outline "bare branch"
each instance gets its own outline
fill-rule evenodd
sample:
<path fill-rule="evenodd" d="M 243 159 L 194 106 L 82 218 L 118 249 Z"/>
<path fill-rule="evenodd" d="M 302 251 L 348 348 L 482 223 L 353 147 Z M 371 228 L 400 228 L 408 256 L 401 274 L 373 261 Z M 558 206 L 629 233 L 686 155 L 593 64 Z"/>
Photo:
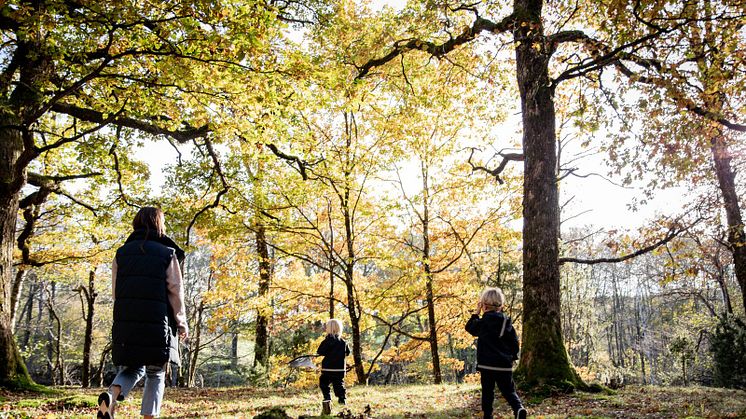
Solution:
<path fill-rule="evenodd" d="M 273 144 L 269 143 L 265 144 L 276 156 L 281 158 L 287 161 L 291 164 L 296 164 L 298 172 L 299 172 L 304 180 L 308 180 L 308 176 L 306 170 L 309 164 L 304 160 L 296 156 L 287 154 L 279 150 L 277 146 Z"/>
<path fill-rule="evenodd" d="M 229 191 L 230 187 L 225 178 L 219 158 L 213 147 L 210 139 L 205 137 L 205 144 L 209 155 L 213 162 L 214 168 L 218 175 L 221 182 L 222 188 L 216 195 L 212 203 L 208 204 L 195 213 L 186 230 L 186 244 L 189 245 L 190 235 L 190 231 L 200 215 L 212 208 L 216 208 L 220 204 L 220 200 L 223 195 Z"/>
<path fill-rule="evenodd" d="M 483 171 L 493 176 L 497 180 L 499 184 L 504 184 L 504 182 L 500 175 L 507 165 L 509 161 L 524 161 L 524 155 L 521 153 L 504 153 L 501 151 L 496 154 L 503 158 L 503 159 L 496 169 L 487 169 L 486 167 L 480 166 L 475 165 L 472 161 L 473 154 L 476 149 L 472 147 L 468 160 L 468 162 L 472 168 L 472 172 L 477 171 Z"/>
<path fill-rule="evenodd" d="M 19 207 L 23 209 L 28 207 L 41 205 L 50 193 L 54 193 L 58 195 L 64 196 L 76 204 L 81 206 L 92 212 L 94 216 L 97 215 L 96 209 L 92 206 L 77 199 L 61 187 L 60 183 L 68 180 L 81 179 L 103 175 L 99 172 L 95 172 L 83 174 L 63 176 L 46 176 L 29 172 L 27 176 L 27 183 L 40 188 L 39 190 L 32 193 L 22 199 L 19 203 Z"/>
<path fill-rule="evenodd" d="M 575 258 L 559 258 L 559 265 L 568 262 L 592 265 L 602 263 L 616 263 L 631 259 L 654 250 L 661 246 L 665 245 L 680 234 L 686 231 L 699 222 L 702 218 L 699 218 L 690 225 L 686 227 L 680 228 L 675 226 L 671 228 L 664 238 L 650 245 L 629 254 L 620 257 L 612 258 L 585 259 Z"/>
<path fill-rule="evenodd" d="M 123 188 L 122 181 L 122 175 L 119 164 L 119 160 L 118 156 L 116 152 L 116 148 L 117 144 L 115 142 L 110 149 L 109 154 L 113 157 L 114 161 L 114 168 L 117 174 L 117 182 L 120 196 L 125 203 L 129 206 L 137 208 L 140 208 L 140 206 L 136 204 L 129 202 Z M 117 136 L 118 138 L 121 130 L 117 130 Z"/>

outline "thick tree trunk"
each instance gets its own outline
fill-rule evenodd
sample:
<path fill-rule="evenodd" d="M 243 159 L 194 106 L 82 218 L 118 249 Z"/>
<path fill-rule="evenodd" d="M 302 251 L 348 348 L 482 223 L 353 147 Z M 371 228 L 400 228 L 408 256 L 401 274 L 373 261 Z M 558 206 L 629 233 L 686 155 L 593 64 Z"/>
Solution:
<path fill-rule="evenodd" d="M 743 304 L 746 311 L 746 235 L 744 231 L 744 225 L 740 210 L 740 206 L 735 185 L 735 174 L 731 166 L 731 156 L 730 151 L 723 137 L 719 136 L 713 139 L 711 143 L 711 150 L 725 210 L 728 227 L 727 238 L 733 257 L 735 275 L 741 290 Z"/>
<path fill-rule="evenodd" d="M 266 227 L 263 221 L 262 210 L 267 207 L 267 199 L 264 184 L 264 178 L 265 174 L 264 161 L 260 158 L 257 163 L 256 172 L 253 177 L 255 212 L 253 223 L 253 229 L 255 237 L 255 248 L 259 271 L 258 294 L 261 301 L 268 296 L 271 283 L 273 267 L 266 235 Z M 254 367 L 261 365 L 267 368 L 269 359 L 269 323 L 271 319 L 270 312 L 262 308 L 257 310 L 257 315 L 255 329 Z"/>
<path fill-rule="evenodd" d="M 558 257 L 559 205 L 556 175 L 557 157 L 556 151 L 554 94 L 548 75 L 548 64 L 550 56 L 543 41 L 543 29 L 541 25 L 542 0 L 514 0 L 514 13 L 518 18 L 514 35 L 516 43 L 516 69 L 522 109 L 524 166 L 523 237 L 523 302 L 524 316 L 520 367 L 517 373 L 528 386 L 543 385 L 554 386 L 569 390 L 583 384 L 571 366 L 562 337 L 560 318 L 560 281 Z"/>
<path fill-rule="evenodd" d="M 271 263 L 268 244 L 266 240 L 266 228 L 260 221 L 256 227 L 256 247 L 259 260 L 259 274 L 258 295 L 262 299 L 268 295 L 271 281 L 272 266 Z M 269 316 L 261 310 L 257 312 L 256 328 L 255 351 L 254 366 L 260 364 L 266 367 L 269 358 L 268 343 L 269 338 L 268 334 Z"/>
<path fill-rule="evenodd" d="M 725 278 L 723 271 L 719 270 L 717 274 L 717 281 L 721 290 L 725 312 L 729 314 L 733 314 L 733 310 L 731 300 Z"/>
<path fill-rule="evenodd" d="M 17 126 L 19 121 L 0 109 L 0 386 L 10 388 L 27 386 L 33 383 L 28 373 L 18 350 L 12 334 L 11 309 L 11 291 L 13 280 L 12 270 L 13 262 L 13 250 L 16 244 L 15 239 L 16 222 L 19 208 L 19 196 L 20 190 L 25 180 L 25 170 L 17 166 L 23 148 L 20 132 L 16 129 L 2 127 Z"/>

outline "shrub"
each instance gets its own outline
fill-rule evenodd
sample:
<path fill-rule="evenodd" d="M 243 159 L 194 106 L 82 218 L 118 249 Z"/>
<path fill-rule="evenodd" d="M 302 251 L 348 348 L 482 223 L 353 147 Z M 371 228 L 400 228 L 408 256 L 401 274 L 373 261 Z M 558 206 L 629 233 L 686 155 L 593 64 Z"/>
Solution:
<path fill-rule="evenodd" d="M 711 349 L 715 366 L 715 372 L 714 376 L 716 385 L 731 388 L 746 388 L 746 326 L 742 320 L 731 315 L 722 317 L 717 325 L 715 333 L 712 339 Z"/>

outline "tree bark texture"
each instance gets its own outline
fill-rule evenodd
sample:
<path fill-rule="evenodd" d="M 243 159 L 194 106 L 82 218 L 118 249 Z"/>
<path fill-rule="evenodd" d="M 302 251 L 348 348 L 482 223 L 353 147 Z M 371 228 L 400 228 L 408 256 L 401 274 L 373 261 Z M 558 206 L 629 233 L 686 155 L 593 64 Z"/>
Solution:
<path fill-rule="evenodd" d="M 733 257 L 735 275 L 741 290 L 743 304 L 746 311 L 746 235 L 744 231 L 744 225 L 740 210 L 740 206 L 735 184 L 735 174 L 731 165 L 731 153 L 723 137 L 718 135 L 711 142 L 711 150 L 715 166 L 718 183 L 721 193 L 728 226 L 727 238 Z"/>
<path fill-rule="evenodd" d="M 10 300 L 10 318 L 11 330 L 14 334 L 19 313 L 18 312 L 20 301 L 20 296 L 22 292 L 23 283 L 27 274 L 27 270 L 23 267 L 19 266 L 16 271 L 15 278 L 12 285 Z"/>
<path fill-rule="evenodd" d="M 431 267 L 430 258 L 429 215 L 429 202 L 428 173 L 427 166 L 423 164 L 423 215 L 422 219 L 423 235 L 423 240 L 422 259 L 426 285 L 426 298 L 429 332 L 428 339 L 431 351 L 431 356 L 433 367 L 433 379 L 435 384 L 441 384 L 442 380 L 442 375 L 438 347 L 437 325 L 435 313 L 435 307 L 433 287 L 433 275 Z"/>
<path fill-rule="evenodd" d="M 347 294 L 347 304 L 348 312 L 351 324 L 352 338 L 352 352 L 356 376 L 358 384 L 366 384 L 367 378 L 363 367 L 361 341 L 360 318 L 357 299 L 355 295 L 354 282 L 355 253 L 353 243 L 352 217 L 349 210 L 349 190 L 347 185 L 344 194 L 343 209 L 345 228 L 345 238 L 347 250 L 347 260 L 344 264 L 345 282 Z"/>
<path fill-rule="evenodd" d="M 257 255 L 259 259 L 259 275 L 258 294 L 261 299 L 268 295 L 271 281 L 272 265 L 269 252 L 269 247 L 266 238 L 266 228 L 260 221 L 256 227 L 256 241 Z M 269 359 L 269 335 L 268 330 L 269 320 L 269 316 L 260 310 L 257 315 L 256 326 L 255 353 L 254 366 L 261 365 L 266 366 Z"/>
<path fill-rule="evenodd" d="M 515 26 L 514 37 L 516 44 L 516 70 L 521 102 L 523 130 L 524 175 L 523 228 L 523 328 L 520 366 L 517 373 L 527 386 L 544 385 L 555 386 L 569 390 L 582 383 L 570 363 L 562 337 L 560 319 L 560 279 L 558 259 L 559 207 L 559 196 L 556 178 L 557 155 L 556 151 L 554 94 L 548 75 L 549 54 L 543 41 L 543 29 L 541 25 L 542 0 L 514 0 L 514 13 L 518 20 Z"/>
<path fill-rule="evenodd" d="M 95 300 L 97 295 L 95 291 L 95 268 L 89 272 L 88 288 L 83 294 L 85 298 L 87 308 L 85 314 L 86 327 L 84 336 L 82 368 L 81 383 L 84 388 L 89 387 L 91 383 L 91 352 L 93 337 L 92 335 L 93 327 Z"/>
<path fill-rule="evenodd" d="M 334 297 L 334 261 L 332 253 L 330 249 L 329 258 L 329 299 L 328 297 L 329 303 L 329 319 L 334 318 L 335 310 L 335 305 L 336 303 Z M 333 238 L 332 236 L 331 247 L 333 250 Z"/>
<path fill-rule="evenodd" d="M 11 311 L 11 295 L 13 280 L 13 250 L 16 243 L 14 239 L 19 206 L 19 193 L 25 177 L 25 168 L 18 168 L 18 161 L 22 153 L 23 145 L 20 132 L 14 128 L 2 128 L 10 126 L 17 126 L 19 121 L 4 111 L 0 111 L 0 386 L 10 388 L 27 386 L 32 383 L 14 340 L 12 332 Z"/>
<path fill-rule="evenodd" d="M 187 387 L 193 387 L 195 383 L 197 366 L 198 364 L 198 358 L 200 351 L 203 315 L 205 310 L 205 305 L 202 299 L 196 309 L 197 312 L 196 317 L 196 322 L 193 333 L 192 341 L 190 345 L 190 350 L 186 355 L 188 360 L 187 383 Z"/>

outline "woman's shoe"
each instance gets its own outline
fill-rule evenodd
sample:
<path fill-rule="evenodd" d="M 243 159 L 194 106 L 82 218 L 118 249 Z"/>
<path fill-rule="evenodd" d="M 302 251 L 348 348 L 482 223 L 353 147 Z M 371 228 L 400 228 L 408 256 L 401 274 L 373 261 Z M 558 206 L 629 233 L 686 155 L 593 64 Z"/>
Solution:
<path fill-rule="evenodd" d="M 99 410 L 97 413 L 97 419 L 111 419 L 111 414 L 110 407 L 112 403 L 112 399 L 111 395 L 107 392 L 102 392 L 98 398 Z"/>

